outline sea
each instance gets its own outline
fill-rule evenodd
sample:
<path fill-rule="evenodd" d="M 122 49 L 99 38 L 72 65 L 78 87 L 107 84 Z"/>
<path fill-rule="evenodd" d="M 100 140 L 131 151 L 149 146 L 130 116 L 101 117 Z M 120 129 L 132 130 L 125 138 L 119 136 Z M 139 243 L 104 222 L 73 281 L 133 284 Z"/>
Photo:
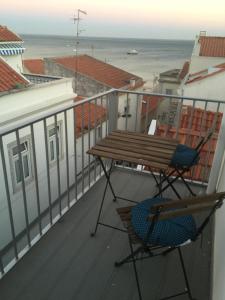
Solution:
<path fill-rule="evenodd" d="M 75 36 L 36 35 L 21 35 L 24 40 L 24 44 L 26 49 L 23 58 L 35 58 L 57 56 L 66 56 L 78 54 L 86 54 L 118 67 L 143 78 L 146 82 L 145 89 L 152 89 L 154 79 L 159 76 L 159 73 L 176 68 L 181 68 L 184 62 L 190 59 L 192 51 L 195 42 L 191 40 L 175 40 L 149 39 L 127 38 L 80 37 L 78 44 Z M 136 55 L 128 55 L 127 52 L 133 49 L 137 50 L 138 54 Z"/>

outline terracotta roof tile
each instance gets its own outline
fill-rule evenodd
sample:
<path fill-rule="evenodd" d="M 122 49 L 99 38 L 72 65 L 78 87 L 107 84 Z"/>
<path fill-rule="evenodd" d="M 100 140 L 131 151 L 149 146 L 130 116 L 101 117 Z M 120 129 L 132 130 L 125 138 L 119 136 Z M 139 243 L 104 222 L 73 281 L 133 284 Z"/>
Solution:
<path fill-rule="evenodd" d="M 11 31 L 5 26 L 1 26 L 0 24 L 0 42 L 4 42 L 19 41 L 21 42 L 22 40 L 21 38 Z"/>
<path fill-rule="evenodd" d="M 127 72 L 123 70 L 87 55 L 81 55 L 77 57 L 71 56 L 55 58 L 51 58 L 57 63 L 60 64 L 69 69 L 74 71 L 76 68 L 77 72 L 81 73 L 96 80 L 109 86 L 115 88 L 132 87 L 129 80 L 135 79 L 135 87 L 138 86 L 138 87 L 144 84 L 143 80 L 139 77 Z"/>
<path fill-rule="evenodd" d="M 213 37 L 201 36 L 199 39 L 200 45 L 200 49 L 199 56 L 218 57 L 225 57 L 225 37 Z"/>
<path fill-rule="evenodd" d="M 142 116 L 145 117 L 146 117 L 147 110 L 148 112 L 149 113 L 155 110 L 163 99 L 164 98 L 160 96 L 156 96 L 152 95 L 152 96 L 145 95 L 143 96 L 142 109 Z"/>
<path fill-rule="evenodd" d="M 45 74 L 44 63 L 43 59 L 25 59 L 27 60 L 23 60 L 23 64 L 24 66 L 30 73 L 35 74 L 40 74 L 44 75 Z"/>
<path fill-rule="evenodd" d="M 198 144 L 200 136 L 204 136 L 207 132 L 213 126 L 215 121 L 215 131 L 209 143 L 206 144 L 201 151 L 199 164 L 195 168 L 194 175 L 186 173 L 186 178 L 191 178 L 191 175 L 193 180 L 198 180 L 207 182 L 210 171 L 212 164 L 218 138 L 218 135 L 222 120 L 223 114 L 210 111 L 205 111 L 199 108 L 195 108 L 194 112 L 192 107 L 188 106 L 184 106 L 182 109 L 182 114 L 181 118 L 180 127 L 178 130 L 178 138 L 180 143 L 189 145 L 194 148 Z M 167 136 L 172 138 L 176 138 L 176 127 L 168 127 L 168 125 L 157 125 L 156 135 L 163 136 Z M 193 116 L 191 128 L 189 128 L 189 122 L 191 117 L 192 111 L 193 111 Z"/>
<path fill-rule="evenodd" d="M 74 108 L 75 117 L 76 123 L 76 134 L 77 136 L 81 135 L 82 129 L 82 125 L 84 132 L 88 130 L 89 123 L 90 125 L 90 129 L 91 129 L 105 121 L 106 117 L 106 109 L 102 106 L 89 102 L 82 105 L 80 105 Z M 75 101 L 80 101 L 85 98 L 79 96 L 75 98 Z"/>
<path fill-rule="evenodd" d="M 5 62 L 0 57 L 0 92 L 4 92 L 17 88 L 21 85 L 21 86 L 25 86 L 29 84 L 29 82 L 25 79 L 13 69 Z"/>
<path fill-rule="evenodd" d="M 190 62 L 188 61 L 186 61 L 183 66 L 180 72 L 179 77 L 181 80 L 185 78 L 184 77 L 188 74 L 190 65 Z"/>

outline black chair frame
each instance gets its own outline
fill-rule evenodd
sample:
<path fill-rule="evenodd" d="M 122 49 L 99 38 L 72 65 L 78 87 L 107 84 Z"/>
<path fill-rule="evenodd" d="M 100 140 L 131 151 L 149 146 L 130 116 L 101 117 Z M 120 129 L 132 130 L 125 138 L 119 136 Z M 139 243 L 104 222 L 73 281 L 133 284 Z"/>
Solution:
<path fill-rule="evenodd" d="M 192 242 L 196 241 L 207 225 L 217 209 L 222 206 L 225 196 L 225 192 L 221 193 L 216 193 L 209 195 L 188 198 L 181 200 L 168 201 L 152 206 L 151 213 L 149 217 L 151 224 L 144 240 L 140 239 L 135 233 L 132 227 L 131 220 L 131 210 L 133 206 L 118 208 L 117 211 L 127 230 L 130 249 L 130 254 L 122 260 L 115 262 L 115 266 L 119 267 L 126 263 L 132 262 L 134 270 L 138 293 L 140 300 L 143 300 L 136 264 L 136 261 L 162 255 L 165 256 L 176 250 L 178 254 L 184 278 L 186 287 L 184 291 L 159 299 L 161 300 L 165 300 L 187 294 L 190 300 L 194 300 L 191 291 L 181 249 L 186 243 L 177 246 L 169 247 L 157 245 L 149 245 L 147 241 L 148 241 L 157 221 L 169 219 L 178 216 L 182 216 L 200 212 L 207 209 L 209 212 L 197 230 L 197 232 Z M 141 245 L 134 250 L 133 244 L 139 244 Z M 176 210 L 167 210 L 171 208 Z"/>

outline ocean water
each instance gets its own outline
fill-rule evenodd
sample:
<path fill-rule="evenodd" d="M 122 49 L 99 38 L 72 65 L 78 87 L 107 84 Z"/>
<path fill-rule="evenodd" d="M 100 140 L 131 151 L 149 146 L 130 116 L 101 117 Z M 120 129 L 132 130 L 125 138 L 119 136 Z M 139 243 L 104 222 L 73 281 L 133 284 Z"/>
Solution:
<path fill-rule="evenodd" d="M 184 62 L 190 58 L 195 41 L 145 39 L 107 38 L 81 37 L 79 41 L 78 50 L 78 54 L 87 54 L 123 69 L 143 78 L 146 82 L 146 87 L 151 88 L 153 79 L 161 72 L 174 68 L 181 68 Z M 75 37 L 67 36 L 26 35 L 21 35 L 24 40 L 26 49 L 24 54 L 24 58 L 32 58 L 58 56 L 75 55 L 76 42 Z M 136 49 L 138 51 L 138 55 L 127 55 L 127 51 L 132 49 Z"/>

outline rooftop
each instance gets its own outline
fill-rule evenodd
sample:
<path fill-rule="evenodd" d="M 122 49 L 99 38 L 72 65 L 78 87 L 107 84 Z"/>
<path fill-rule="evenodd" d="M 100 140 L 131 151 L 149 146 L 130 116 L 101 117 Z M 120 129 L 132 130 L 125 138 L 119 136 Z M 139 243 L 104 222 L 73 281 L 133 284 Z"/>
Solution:
<path fill-rule="evenodd" d="M 26 59 L 24 60 L 23 61 L 24 69 L 30 73 L 35 74 L 43 74 L 41 75 L 45 74 L 44 67 L 44 63 L 43 59 Z"/>
<path fill-rule="evenodd" d="M 75 70 L 80 73 L 92 78 L 95 80 L 105 84 L 106 85 L 113 88 L 136 87 L 142 86 L 144 84 L 143 79 L 133 74 L 127 72 L 114 66 L 109 64 L 90 56 L 86 55 L 81 55 L 76 58 L 75 56 L 60 57 L 50 58 L 55 62 L 64 66 L 64 67 L 73 71 Z M 130 81 L 135 79 L 135 86 L 133 87 Z"/>
<path fill-rule="evenodd" d="M 200 36 L 199 40 L 200 44 L 200 49 L 199 56 L 216 57 L 225 57 L 225 37 L 204 36 L 203 36 Z"/>
<path fill-rule="evenodd" d="M 2 92 L 6 92 L 11 90 L 16 89 L 27 86 L 30 83 L 25 78 L 18 73 L 12 68 L 2 59 L 0 57 L 0 93 Z"/>
<path fill-rule="evenodd" d="M 16 34 L 10 30 L 5 26 L 0 25 L 0 43 L 3 42 L 22 42 L 22 39 Z"/>

